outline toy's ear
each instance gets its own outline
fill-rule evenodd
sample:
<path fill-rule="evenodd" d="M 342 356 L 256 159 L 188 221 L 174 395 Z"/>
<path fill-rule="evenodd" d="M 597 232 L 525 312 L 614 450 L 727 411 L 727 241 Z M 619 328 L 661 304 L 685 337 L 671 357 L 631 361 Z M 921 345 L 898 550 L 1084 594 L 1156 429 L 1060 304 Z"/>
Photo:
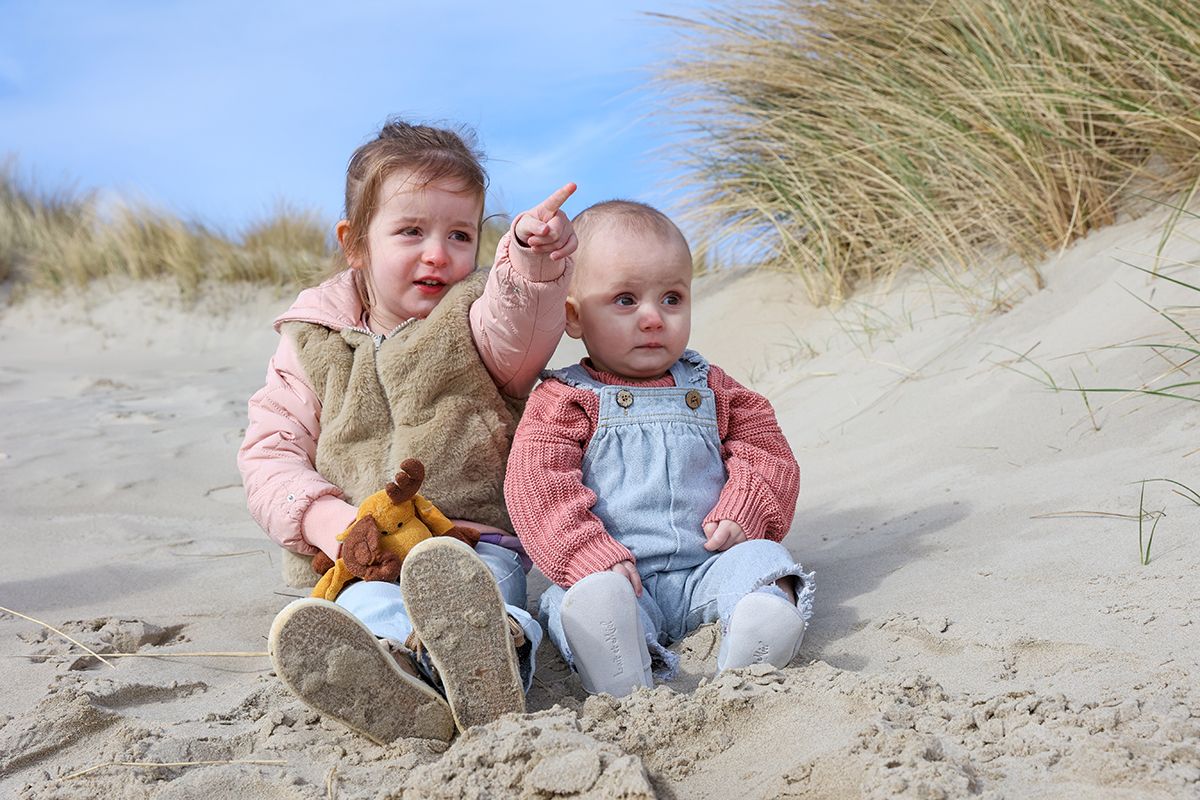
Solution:
<path fill-rule="evenodd" d="M 330 569 L 334 566 L 334 562 L 323 551 L 319 551 L 314 557 L 311 563 L 314 572 L 318 575 L 322 576 Z"/>
<path fill-rule="evenodd" d="M 582 328 L 579 309 L 579 303 L 577 299 L 572 296 L 568 296 L 565 302 L 566 332 L 571 338 L 580 339 L 582 335 Z"/>
<path fill-rule="evenodd" d="M 395 504 L 399 504 L 409 500 L 417 493 L 425 478 L 425 468 L 419 460 L 410 458 L 401 463 L 401 471 L 397 473 L 393 481 L 387 485 L 386 491 L 390 500 Z"/>

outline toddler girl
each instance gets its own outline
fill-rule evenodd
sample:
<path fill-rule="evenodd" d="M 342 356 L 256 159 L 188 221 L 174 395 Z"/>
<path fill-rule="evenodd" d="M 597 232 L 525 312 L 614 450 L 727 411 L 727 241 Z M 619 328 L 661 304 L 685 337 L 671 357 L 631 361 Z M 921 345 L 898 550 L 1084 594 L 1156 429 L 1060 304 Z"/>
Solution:
<path fill-rule="evenodd" d="M 784 667 L 796 655 L 811 611 L 813 579 L 781 543 L 793 519 L 799 484 L 799 469 L 767 399 L 745 388 L 687 346 L 690 331 L 692 260 L 685 238 L 669 218 L 650 206 L 628 201 L 608 201 L 585 210 L 573 221 L 579 238 L 576 271 L 566 310 L 568 334 L 583 341 L 589 356 L 579 364 L 549 373 L 532 395 L 516 435 L 508 465 L 506 495 L 515 528 L 536 564 L 555 584 L 542 595 L 541 610 L 549 635 L 589 691 L 621 695 L 652 683 L 652 654 L 663 680 L 672 677 L 678 657 L 664 647 L 704 623 L 719 621 L 724 632 L 716 666 L 720 670 L 762 662 Z"/>
<path fill-rule="evenodd" d="M 518 215 L 500 242 L 491 272 L 475 270 L 487 179 L 476 152 L 454 131 L 392 121 L 351 156 L 346 179 L 345 216 L 335 229 L 347 267 L 315 288 L 306 289 L 274 325 L 282 335 L 267 370 L 266 385 L 250 398 L 248 429 L 238 457 L 251 513 L 272 539 L 296 554 L 339 556 L 338 536 L 355 518 L 358 503 L 384 486 L 407 457 L 423 460 L 428 472 L 421 492 L 454 521 L 481 534 L 476 550 L 447 537 L 422 542 L 405 560 L 399 583 L 363 580 L 350 584 L 333 603 L 314 599 L 298 600 L 279 613 L 268 643 L 278 676 L 306 704 L 380 743 L 407 735 L 449 740 L 455 731 L 523 709 L 541 629 L 524 609 L 527 562 L 511 530 L 502 495 L 504 465 L 523 401 L 560 339 L 576 238 L 560 207 L 576 188 L 569 183 L 531 210 Z"/>

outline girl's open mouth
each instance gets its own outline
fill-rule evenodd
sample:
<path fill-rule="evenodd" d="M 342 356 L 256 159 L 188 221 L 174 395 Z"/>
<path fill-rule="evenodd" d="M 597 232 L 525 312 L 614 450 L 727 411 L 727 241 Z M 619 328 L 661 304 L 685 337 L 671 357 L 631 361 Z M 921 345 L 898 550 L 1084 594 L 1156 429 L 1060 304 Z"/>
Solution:
<path fill-rule="evenodd" d="M 440 281 L 432 280 L 419 280 L 412 283 L 420 292 L 428 294 L 435 294 L 440 292 L 446 288 L 446 284 Z"/>

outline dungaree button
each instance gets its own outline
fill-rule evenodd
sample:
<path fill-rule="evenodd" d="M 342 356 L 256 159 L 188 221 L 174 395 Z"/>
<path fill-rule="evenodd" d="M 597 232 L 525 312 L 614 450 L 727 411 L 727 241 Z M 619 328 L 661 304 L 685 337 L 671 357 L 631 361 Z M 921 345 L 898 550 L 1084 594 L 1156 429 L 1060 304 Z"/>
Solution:
<path fill-rule="evenodd" d="M 634 398 L 631 392 L 627 390 L 622 390 L 617 393 L 616 398 L 617 404 L 623 408 L 627 408 L 632 405 Z"/>
<path fill-rule="evenodd" d="M 685 396 L 685 401 L 688 407 L 694 410 L 698 408 L 702 403 L 702 399 L 700 393 L 694 389 L 687 392 Z"/>

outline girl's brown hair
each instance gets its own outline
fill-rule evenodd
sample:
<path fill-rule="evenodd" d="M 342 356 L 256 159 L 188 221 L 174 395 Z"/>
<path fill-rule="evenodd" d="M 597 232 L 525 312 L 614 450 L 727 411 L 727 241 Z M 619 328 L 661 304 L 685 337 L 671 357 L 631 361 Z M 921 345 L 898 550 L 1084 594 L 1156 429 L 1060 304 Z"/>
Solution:
<path fill-rule="evenodd" d="M 375 138 L 358 148 L 350 158 L 346 177 L 344 219 L 349 223 L 344 247 L 351 252 L 366 254 L 368 226 L 380 203 L 380 187 L 396 170 L 408 171 L 418 178 L 422 187 L 446 179 L 461 184 L 463 193 L 476 194 L 482 201 L 487 189 L 487 177 L 474 133 L 465 127 L 455 130 L 413 124 L 394 118 L 388 120 Z M 345 268 L 346 264 L 339 262 L 339 269 Z"/>

